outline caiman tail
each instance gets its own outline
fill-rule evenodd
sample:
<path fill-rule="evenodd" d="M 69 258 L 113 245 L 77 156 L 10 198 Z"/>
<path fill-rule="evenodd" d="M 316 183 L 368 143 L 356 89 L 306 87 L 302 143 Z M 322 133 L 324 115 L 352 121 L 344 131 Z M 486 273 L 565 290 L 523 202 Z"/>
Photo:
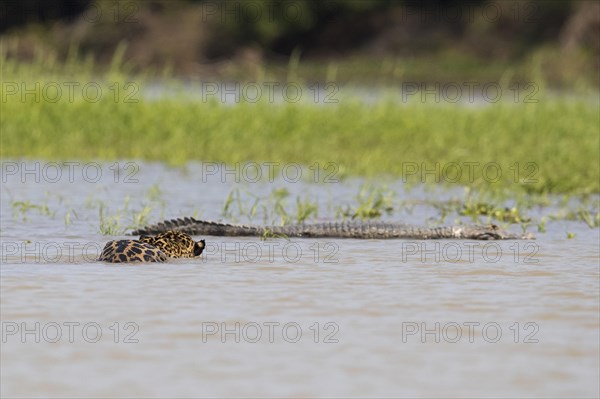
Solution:
<path fill-rule="evenodd" d="M 169 220 L 133 231 L 131 235 L 145 235 L 162 233 L 169 230 L 179 231 L 192 235 L 225 236 L 268 236 L 275 237 L 279 236 L 294 237 L 376 239 L 462 239 L 485 240 L 516 239 L 535 239 L 531 234 L 519 235 L 508 232 L 495 225 L 482 226 L 478 225 L 465 225 L 434 227 L 426 227 L 375 221 L 349 221 L 277 226 L 235 225 L 187 218 Z"/>

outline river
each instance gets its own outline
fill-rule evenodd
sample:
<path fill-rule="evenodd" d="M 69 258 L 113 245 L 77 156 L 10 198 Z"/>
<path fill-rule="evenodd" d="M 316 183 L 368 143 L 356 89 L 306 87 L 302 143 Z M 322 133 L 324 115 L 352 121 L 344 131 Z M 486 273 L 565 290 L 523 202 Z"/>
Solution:
<path fill-rule="evenodd" d="M 247 169 L 238 185 L 235 169 L 229 175 L 192 165 L 182 169 L 154 163 L 122 162 L 100 165 L 81 162 L 74 164 L 14 161 L 3 166 L 1 205 L 2 262 L 0 271 L 2 335 L 1 358 L 1 393 L 3 397 L 203 397 L 207 396 L 482 397 L 598 397 L 600 364 L 600 232 L 580 222 L 554 221 L 541 233 L 532 228 L 536 241 L 471 242 L 467 241 L 276 239 L 204 237 L 209 245 L 201 258 L 179 260 L 164 264 L 112 265 L 94 261 L 105 242 L 116 237 L 100 234 L 100 208 L 105 219 L 120 212 L 120 229 L 146 206 L 151 222 L 185 215 L 214 220 L 223 219 L 223 203 L 237 186 L 249 198 L 267 198 L 275 187 L 289 190 L 288 206 L 296 196 L 310 195 L 319 205 L 319 219 L 333 218 L 333 208 L 354 196 L 361 182 L 355 179 L 331 184 L 278 176 L 274 182 L 253 182 Z M 417 206 L 384 218 L 422 224 L 432 215 L 430 208 Z M 419 188 L 409 191 L 399 182 L 389 184 L 399 198 L 425 199 L 434 195 L 451 195 Z M 251 213 L 253 200 L 237 201 L 234 197 L 229 208 Z M 258 201 L 254 222 L 261 223 L 264 210 Z"/>

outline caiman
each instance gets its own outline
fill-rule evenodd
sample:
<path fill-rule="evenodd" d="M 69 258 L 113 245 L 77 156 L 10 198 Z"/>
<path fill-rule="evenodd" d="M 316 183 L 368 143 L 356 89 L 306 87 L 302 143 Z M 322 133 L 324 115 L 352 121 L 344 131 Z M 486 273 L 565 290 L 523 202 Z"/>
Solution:
<path fill-rule="evenodd" d="M 258 236 L 275 237 L 330 238 L 379 239 L 463 239 L 480 240 L 535 239 L 531 234 L 516 234 L 506 231 L 495 225 L 464 225 L 433 227 L 426 227 L 376 221 L 348 221 L 276 226 L 236 225 L 187 218 L 169 220 L 133 231 L 132 235 L 158 234 L 171 230 L 183 232 L 192 235 L 227 236 Z"/>

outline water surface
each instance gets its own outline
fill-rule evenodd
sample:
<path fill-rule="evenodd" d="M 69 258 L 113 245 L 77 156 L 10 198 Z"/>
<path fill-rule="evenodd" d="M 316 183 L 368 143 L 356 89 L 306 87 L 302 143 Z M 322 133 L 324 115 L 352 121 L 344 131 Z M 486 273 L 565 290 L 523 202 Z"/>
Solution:
<path fill-rule="evenodd" d="M 181 170 L 154 164 L 136 163 L 139 168 L 128 182 L 104 164 L 102 180 L 75 174 L 74 179 L 32 180 L 31 176 L 3 176 L 1 209 L 2 215 L 1 315 L 2 319 L 1 394 L 7 397 L 309 396 L 344 396 L 599 397 L 599 232 L 580 223 L 554 222 L 532 242 L 417 241 L 280 239 L 265 242 L 255 238 L 204 237 L 210 245 L 202 259 L 180 260 L 166 264 L 116 266 L 92 261 L 107 240 L 125 236 L 103 236 L 99 230 L 99 202 L 105 203 L 105 216 L 121 210 L 125 219 L 148 204 L 152 221 L 186 215 L 220 220 L 225 199 L 236 185 L 235 181 L 203 180 L 196 166 Z M 241 191 L 267 198 L 274 187 L 285 186 L 292 195 L 310 195 L 321 205 L 320 220 L 333 217 L 332 204 L 344 203 L 356 194 L 360 181 L 330 184 L 275 182 L 241 184 Z M 410 211 L 385 218 L 423 224 L 434 214 L 418 206 Z M 422 199 L 445 194 L 420 189 L 407 192 L 400 183 L 390 185 L 400 198 Z M 26 214 L 15 213 L 11 205 L 16 201 L 48 206 L 48 210 L 30 209 Z M 575 239 L 566 240 L 566 232 L 575 233 Z M 254 220 L 261 223 L 260 209 Z"/>

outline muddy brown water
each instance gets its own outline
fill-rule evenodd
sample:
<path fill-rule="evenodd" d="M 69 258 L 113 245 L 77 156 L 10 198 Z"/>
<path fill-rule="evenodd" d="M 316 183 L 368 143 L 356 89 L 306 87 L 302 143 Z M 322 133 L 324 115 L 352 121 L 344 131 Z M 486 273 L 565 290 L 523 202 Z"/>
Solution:
<path fill-rule="evenodd" d="M 95 182 L 92 165 L 85 176 L 74 174 L 72 183 L 67 177 L 39 173 L 29 160 L 30 175 L 2 175 L 1 350 L 1 394 L 6 397 L 163 396 L 463 396 L 564 396 L 599 397 L 599 232 L 580 223 L 554 222 L 533 241 L 474 242 L 466 241 L 275 239 L 204 237 L 209 245 L 203 258 L 166 263 L 118 266 L 93 261 L 104 243 L 115 237 L 99 234 L 99 200 L 105 203 L 104 215 L 113 215 L 127 204 L 123 222 L 145 204 L 154 207 L 149 217 L 154 220 L 192 214 L 209 219 L 221 219 L 223 204 L 236 181 L 204 179 L 195 165 L 182 171 L 157 164 L 138 164 L 132 181 L 123 181 L 128 171 L 123 161 L 117 177 L 110 164 L 103 165 L 103 177 Z M 330 205 L 352 200 L 361 182 L 315 184 L 302 182 L 242 183 L 242 190 L 264 198 L 276 187 L 288 187 L 292 206 L 296 195 L 311 195 L 322 205 L 321 220 L 334 216 Z M 418 208 L 387 218 L 421 224 L 433 215 L 431 210 Z M 399 196 L 421 198 L 442 194 L 419 190 L 409 192 L 392 184 Z M 12 207 L 15 200 L 48 207 L 48 212 L 32 207 L 24 216 Z M 573 240 L 566 240 L 566 231 L 576 234 Z M 262 223 L 259 210 L 255 222 Z"/>

